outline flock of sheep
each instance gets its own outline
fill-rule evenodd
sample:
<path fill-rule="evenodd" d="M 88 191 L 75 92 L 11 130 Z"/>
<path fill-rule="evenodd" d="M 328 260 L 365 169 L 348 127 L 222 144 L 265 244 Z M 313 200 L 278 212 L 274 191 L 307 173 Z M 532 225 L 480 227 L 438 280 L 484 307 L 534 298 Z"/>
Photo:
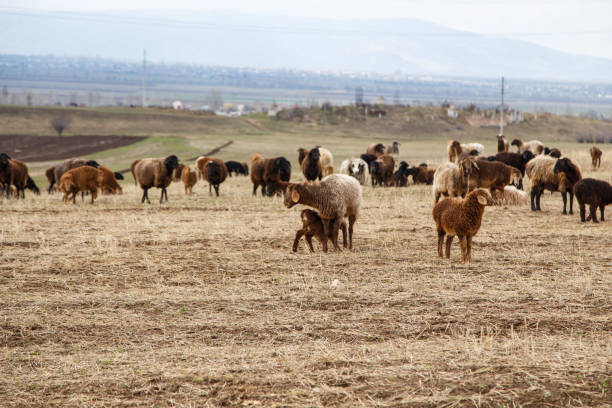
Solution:
<path fill-rule="evenodd" d="M 483 156 L 484 146 L 478 143 L 464 144 L 452 140 L 447 147 L 449 161 L 434 169 L 425 163 L 411 167 L 404 161 L 398 163 L 399 142 L 388 145 L 377 143 L 370 145 L 360 157 L 347 159 L 339 167 L 340 174 L 334 174 L 333 154 L 319 145 L 311 149 L 298 148 L 298 161 L 306 182 L 291 183 L 291 163 L 284 157 L 265 158 L 254 153 L 249 164 L 201 156 L 192 165 L 182 165 L 174 154 L 164 158 L 139 159 L 133 162 L 130 169 L 135 181 L 143 191 L 141 202 L 149 202 L 148 189 L 161 188 L 160 203 L 168 199 L 166 188 L 174 181 L 182 181 L 188 195 L 199 179 L 207 180 L 211 195 L 213 187 L 218 197 L 220 185 L 232 174 L 250 175 L 254 196 L 260 186 L 262 195 L 282 194 L 287 209 L 301 203 L 318 211 L 306 209 L 301 212 L 302 228 L 297 231 L 292 249 L 296 252 L 302 235 L 306 238 L 311 251 L 313 236 L 321 243 L 323 250 L 327 252 L 329 239 L 339 251 L 338 234 L 342 230 L 344 247 L 352 248 L 354 225 L 360 211 L 363 185 L 400 187 L 408 185 L 408 176 L 412 176 L 414 183 L 431 184 L 434 198 L 433 216 L 438 236 L 438 256 L 443 257 L 442 247 L 446 236 L 446 257 L 450 257 L 450 248 L 454 235 L 459 239 L 462 263 L 471 260 L 472 238 L 479 230 L 485 206 L 495 204 L 507 205 L 528 204 L 527 194 L 522 191 L 522 180 L 526 174 L 531 184 L 531 210 L 541 210 L 540 198 L 544 190 L 561 192 L 563 199 L 563 214 L 567 214 L 567 197 L 569 193 L 569 214 L 573 214 L 573 200 L 574 194 L 580 207 L 581 221 L 591 220 L 597 222 L 597 207 L 604 221 L 604 207 L 612 202 L 612 186 L 607 181 L 583 178 L 579 166 L 569 158 L 563 157 L 558 149 L 548 149 L 539 141 L 523 142 L 516 138 L 511 144 L 502 136 L 498 136 L 498 153 L 492 156 Z M 76 194 L 89 193 L 93 205 L 99 189 L 105 194 L 122 194 L 118 181 L 124 177 L 92 160 L 68 159 L 46 170 L 50 194 L 55 187 L 65 194 L 62 200 L 76 202 Z M 4 195 L 25 198 L 25 188 L 39 193 L 38 187 L 29 176 L 26 164 L 0 152 L 0 186 Z M 594 145 L 590 151 L 594 167 L 600 166 L 602 152 Z M 509 152 L 510 144 L 518 147 L 518 152 Z M 586 218 L 586 204 L 591 212 Z"/>

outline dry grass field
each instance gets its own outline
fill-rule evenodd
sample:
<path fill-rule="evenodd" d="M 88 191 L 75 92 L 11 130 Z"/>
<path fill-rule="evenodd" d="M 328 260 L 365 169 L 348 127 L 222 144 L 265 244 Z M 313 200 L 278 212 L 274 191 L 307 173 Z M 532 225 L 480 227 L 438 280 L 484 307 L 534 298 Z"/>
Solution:
<path fill-rule="evenodd" d="M 437 258 L 430 186 L 365 189 L 362 213 L 355 226 L 355 249 L 350 251 L 309 253 L 303 240 L 297 254 L 290 251 L 302 206 L 287 210 L 279 198 L 252 197 L 249 179 L 233 177 L 221 185 L 221 198 L 209 197 L 207 186 L 199 182 L 192 197 L 185 197 L 181 183 L 169 187 L 169 204 L 158 205 L 159 190 L 151 190 L 152 205 L 140 205 L 140 190 L 126 179 L 122 196 L 102 196 L 93 204 L 63 205 L 60 195 L 29 195 L 25 201 L 0 201 L 0 406 L 52 406 L 297 407 L 332 406 L 421 407 L 612 406 L 612 207 L 606 223 L 581 225 L 578 215 L 562 216 L 560 194 L 544 194 L 541 213 L 535 214 L 526 207 L 488 207 L 474 244 L 472 264 L 459 264 L 459 248 L 455 240 L 450 261 Z M 592 172 L 585 145 L 564 143 L 561 150 L 579 161 L 586 175 L 612 181 L 612 149 L 606 147 L 602 169 Z M 231 149 L 272 151 L 277 147 L 291 156 L 298 145 L 310 145 L 312 134 L 297 141 L 246 138 Z M 443 142 L 402 146 L 415 161 L 444 158 Z M 332 139 L 337 168 L 353 147 Z"/>

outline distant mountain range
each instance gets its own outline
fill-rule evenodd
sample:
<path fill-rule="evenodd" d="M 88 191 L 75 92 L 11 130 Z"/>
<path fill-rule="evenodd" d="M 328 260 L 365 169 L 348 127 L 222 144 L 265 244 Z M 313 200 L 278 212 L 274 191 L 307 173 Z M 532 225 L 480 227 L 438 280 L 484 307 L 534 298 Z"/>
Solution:
<path fill-rule="evenodd" d="M 267 15 L 261 16 L 234 13 L 170 12 L 59 13 L 3 12 L 0 16 L 1 54 L 79 56 L 98 57 L 136 61 L 141 58 L 144 48 L 152 61 L 169 63 L 182 62 L 216 65 L 352 72 L 371 72 L 460 77 L 498 77 L 505 75 L 515 78 L 596 82 L 611 82 L 612 60 L 568 54 L 522 41 L 468 33 L 413 19 L 345 21 Z"/>

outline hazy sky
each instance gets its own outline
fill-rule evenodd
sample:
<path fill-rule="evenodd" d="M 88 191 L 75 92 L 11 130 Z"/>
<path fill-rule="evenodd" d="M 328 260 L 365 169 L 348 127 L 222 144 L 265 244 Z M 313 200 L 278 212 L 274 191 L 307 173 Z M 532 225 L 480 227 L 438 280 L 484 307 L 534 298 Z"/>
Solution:
<path fill-rule="evenodd" d="M 398 18 L 416 18 L 463 30 L 485 34 L 516 38 L 572 53 L 612 58 L 612 0 L 606 0 L 448 0 L 369 0 L 365 1 L 347 0 L 313 0 L 303 1 L 275 0 L 232 0 L 224 2 L 217 0 L 131 0 L 84 1 L 80 0 L 22 0 L 18 3 L 0 0 L 0 12 L 18 9 L 39 10 L 84 11 L 94 12 L 113 10 L 159 10 L 171 8 L 175 10 L 226 10 L 260 14 L 277 14 L 297 16 L 342 19 Z"/>

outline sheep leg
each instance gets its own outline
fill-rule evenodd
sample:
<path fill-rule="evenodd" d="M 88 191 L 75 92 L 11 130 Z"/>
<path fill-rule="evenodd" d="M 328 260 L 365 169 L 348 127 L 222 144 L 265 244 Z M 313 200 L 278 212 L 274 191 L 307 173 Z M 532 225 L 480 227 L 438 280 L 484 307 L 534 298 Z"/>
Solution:
<path fill-rule="evenodd" d="M 593 223 L 598 223 L 596 212 L 597 212 L 597 206 L 593 204 L 590 204 L 589 207 L 590 216 L 588 216 L 592 219 Z"/>
<path fill-rule="evenodd" d="M 439 201 L 441 194 L 440 192 L 436 191 L 435 194 L 435 201 L 433 202 L 437 203 Z"/>
<path fill-rule="evenodd" d="M 342 222 L 341 226 L 343 239 L 343 247 L 346 248 L 348 247 L 347 240 L 347 227 L 345 222 Z"/>
<path fill-rule="evenodd" d="M 535 203 L 536 203 L 537 188 L 536 187 L 532 187 L 530 195 L 531 207 L 532 212 L 537 210 L 536 207 Z"/>
<path fill-rule="evenodd" d="M 335 216 L 337 217 L 331 221 L 330 222 L 332 228 L 331 231 L 331 239 L 335 249 L 338 251 L 342 251 L 338 243 L 338 234 L 343 217 L 339 216 Z M 328 232 L 329 234 L 329 229 Z"/>
<path fill-rule="evenodd" d="M 460 261 L 464 264 L 467 260 L 467 240 L 465 236 L 460 236 L 458 235 L 461 251 L 461 257 Z"/>
<path fill-rule="evenodd" d="M 586 208 L 584 207 L 586 207 L 584 203 L 579 203 L 580 213 L 581 222 L 585 222 Z"/>
<path fill-rule="evenodd" d="M 574 194 L 572 190 L 570 190 L 569 193 L 569 214 L 572 215 L 573 215 L 573 208 Z"/>
<path fill-rule="evenodd" d="M 305 231 L 304 229 L 301 229 L 296 232 L 296 233 L 292 249 L 293 252 L 297 252 L 299 241 L 303 235 L 304 235 Z M 306 239 L 308 240 L 308 236 Z"/>
<path fill-rule="evenodd" d="M 255 196 L 256 196 L 256 192 L 258 185 L 258 183 L 254 183 L 253 188 L 252 195 Z M 263 191 L 263 186 L 262 189 Z"/>
<path fill-rule="evenodd" d="M 322 242 L 321 242 L 324 249 L 324 252 L 327 252 L 327 244 L 328 238 L 330 235 L 330 224 L 334 220 L 324 219 L 323 220 L 324 233 L 322 238 Z M 332 242 L 333 244 L 333 240 L 332 238 Z"/>
<path fill-rule="evenodd" d="M 448 235 L 446 239 L 446 258 L 450 258 L 451 246 L 454 236 L 455 235 Z"/>
<path fill-rule="evenodd" d="M 310 252 L 314 252 L 314 249 L 312 243 L 312 239 L 313 235 L 308 234 L 307 233 L 305 237 L 309 246 Z M 324 251 L 327 252 L 327 248 L 325 245 Z"/>
<path fill-rule="evenodd" d="M 219 197 L 219 184 L 216 184 L 214 185 L 216 196 Z"/>
<path fill-rule="evenodd" d="M 349 236 L 349 249 L 353 249 L 353 228 L 354 224 L 356 221 L 356 215 L 349 215 L 349 226 L 348 230 Z M 344 237 L 344 238 L 346 242 L 346 237 Z"/>
<path fill-rule="evenodd" d="M 523 182 L 522 177 L 520 180 L 519 178 L 519 182 L 517 188 L 518 189 L 523 190 Z"/>
<path fill-rule="evenodd" d="M 147 203 L 150 204 L 150 201 L 148 197 L 148 189 L 143 189 L 143 195 L 141 201 L 141 203 L 144 203 L 146 198 Z"/>
<path fill-rule="evenodd" d="M 563 205 L 563 209 L 562 213 L 563 215 L 567 215 L 567 209 L 566 211 L 567 203 L 567 192 L 562 192 Z"/>
<path fill-rule="evenodd" d="M 73 191 L 72 194 L 73 205 L 74 204 L 76 204 L 76 197 L 77 191 Z"/>
<path fill-rule="evenodd" d="M 51 183 L 48 188 L 48 194 L 51 194 L 53 187 L 55 183 L 56 182 L 51 182 Z"/>
<path fill-rule="evenodd" d="M 472 244 L 472 236 L 470 235 L 469 234 L 466 238 L 467 242 L 467 246 L 466 257 L 468 262 L 471 262 L 472 258 L 471 256 Z"/>
<path fill-rule="evenodd" d="M 166 194 L 167 195 L 165 187 L 162 187 L 161 192 L 160 200 L 160 204 L 162 204 L 165 192 Z M 166 196 L 166 200 L 167 202 L 167 198 Z"/>
<path fill-rule="evenodd" d="M 445 234 L 444 230 L 440 230 L 439 228 L 438 233 L 438 256 L 441 258 L 443 258 L 443 245 Z"/>
<path fill-rule="evenodd" d="M 601 221 L 605 221 L 605 219 L 604 215 L 605 207 L 603 204 L 600 204 L 600 209 Z"/>
<path fill-rule="evenodd" d="M 90 189 L 91 195 L 91 204 L 94 204 L 94 200 L 96 199 L 97 195 L 97 189 L 92 189 L 91 191 Z"/>

